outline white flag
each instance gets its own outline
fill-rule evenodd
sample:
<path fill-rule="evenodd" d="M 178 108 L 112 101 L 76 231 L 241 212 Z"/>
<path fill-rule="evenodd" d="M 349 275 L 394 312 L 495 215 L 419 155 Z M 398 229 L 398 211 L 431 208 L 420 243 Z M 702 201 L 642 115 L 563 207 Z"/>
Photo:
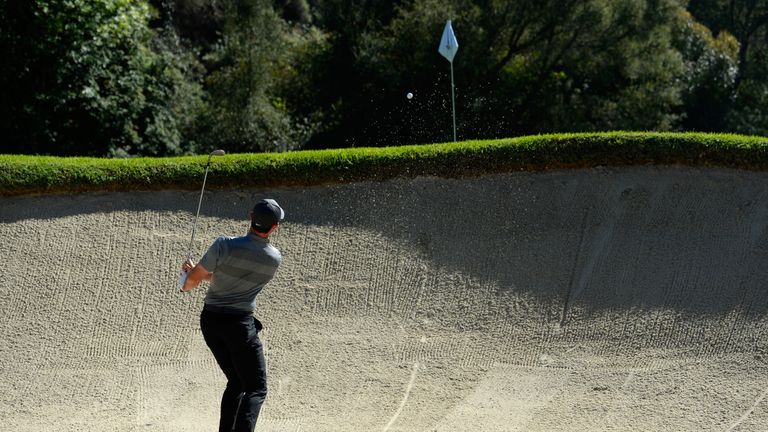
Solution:
<path fill-rule="evenodd" d="M 445 26 L 444 31 L 442 35 L 440 44 L 439 49 L 439 53 L 445 57 L 451 64 L 455 55 L 458 50 L 458 43 L 452 28 L 451 21 L 452 20 L 448 20 Z"/>

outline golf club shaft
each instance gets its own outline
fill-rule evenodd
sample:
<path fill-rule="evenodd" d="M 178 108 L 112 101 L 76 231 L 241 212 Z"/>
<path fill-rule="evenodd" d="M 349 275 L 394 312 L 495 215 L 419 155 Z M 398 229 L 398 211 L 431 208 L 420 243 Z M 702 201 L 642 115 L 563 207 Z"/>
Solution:
<path fill-rule="evenodd" d="M 196 226 L 198 219 L 204 192 L 205 186 L 207 179 L 208 170 L 210 165 L 211 155 L 209 155 L 207 164 L 206 165 L 204 178 L 201 190 L 197 209 L 195 218 L 193 223 L 193 227 L 192 234 L 190 242 L 188 249 L 187 260 L 191 259 L 192 247 L 193 247 L 196 231 Z"/>

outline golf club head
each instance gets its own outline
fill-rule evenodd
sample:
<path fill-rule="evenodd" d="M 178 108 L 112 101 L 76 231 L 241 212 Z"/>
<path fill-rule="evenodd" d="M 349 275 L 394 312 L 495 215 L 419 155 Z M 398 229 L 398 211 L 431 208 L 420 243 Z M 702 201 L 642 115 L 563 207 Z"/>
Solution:
<path fill-rule="evenodd" d="M 221 149 L 217 149 L 217 150 L 212 151 L 209 155 L 206 167 L 210 164 L 212 156 L 221 156 L 225 154 L 225 151 Z"/>

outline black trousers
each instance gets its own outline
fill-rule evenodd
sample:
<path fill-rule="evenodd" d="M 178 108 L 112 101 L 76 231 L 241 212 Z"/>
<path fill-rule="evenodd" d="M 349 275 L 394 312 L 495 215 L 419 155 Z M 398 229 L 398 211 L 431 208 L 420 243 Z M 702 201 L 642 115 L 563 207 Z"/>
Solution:
<path fill-rule="evenodd" d="M 203 310 L 201 317 L 201 328 L 205 341 L 228 381 L 222 397 L 219 432 L 254 432 L 261 407 L 267 395 L 267 387 L 266 364 L 262 345 L 257 333 L 263 328 L 260 322 L 250 314 L 246 315 L 230 315 Z"/>

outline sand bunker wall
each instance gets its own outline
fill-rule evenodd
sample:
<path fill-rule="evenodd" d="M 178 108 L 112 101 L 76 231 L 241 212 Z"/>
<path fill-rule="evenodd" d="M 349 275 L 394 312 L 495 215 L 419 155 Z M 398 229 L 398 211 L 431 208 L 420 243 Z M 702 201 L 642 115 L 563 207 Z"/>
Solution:
<path fill-rule="evenodd" d="M 385 354 L 404 361 L 455 356 L 466 364 L 539 363 L 542 351 L 588 343 L 607 355 L 652 349 L 684 349 L 694 355 L 765 350 L 768 266 L 768 200 L 765 174 L 679 167 L 641 167 L 510 174 L 464 179 L 424 178 L 297 189 L 207 191 L 199 223 L 195 253 L 198 257 L 216 236 L 244 234 L 248 208 L 258 197 L 273 196 L 286 208 L 287 220 L 273 240 L 286 257 L 278 276 L 262 295 L 258 313 L 273 329 L 275 350 L 302 338 L 279 330 L 289 322 L 335 329 L 342 340 L 351 324 L 382 328 L 398 346 Z M 139 361 L 188 358 L 190 341 L 199 335 L 178 328 L 195 328 L 204 290 L 183 297 L 175 291 L 176 276 L 189 240 L 197 193 L 193 191 L 3 198 L 0 222 L 5 275 L 0 283 L 3 354 L 9 361 L 69 364 L 80 362 Z M 430 337 L 396 339 L 399 334 L 426 334 Z"/>

